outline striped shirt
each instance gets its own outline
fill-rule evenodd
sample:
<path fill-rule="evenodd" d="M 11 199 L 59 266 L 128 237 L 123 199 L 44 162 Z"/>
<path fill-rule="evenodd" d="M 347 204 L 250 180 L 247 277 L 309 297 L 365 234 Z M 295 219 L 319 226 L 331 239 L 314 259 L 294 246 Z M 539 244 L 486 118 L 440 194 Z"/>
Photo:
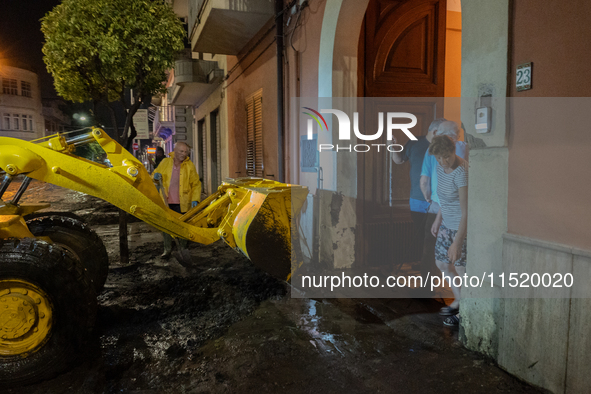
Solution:
<path fill-rule="evenodd" d="M 438 181 L 437 192 L 440 202 L 443 220 L 442 224 L 446 227 L 452 230 L 458 230 L 462 215 L 459 196 L 459 188 L 468 186 L 468 175 L 467 162 L 459 157 L 460 162 L 457 168 L 447 175 L 444 169 L 437 163 L 437 171 Z"/>

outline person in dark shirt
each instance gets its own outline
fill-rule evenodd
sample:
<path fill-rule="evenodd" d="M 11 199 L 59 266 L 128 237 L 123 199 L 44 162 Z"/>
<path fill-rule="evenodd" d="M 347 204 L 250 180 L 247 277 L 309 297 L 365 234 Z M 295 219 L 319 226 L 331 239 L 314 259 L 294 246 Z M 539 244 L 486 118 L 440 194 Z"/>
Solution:
<path fill-rule="evenodd" d="M 161 147 L 157 147 L 154 159 L 153 158 L 154 169 L 156 169 L 162 160 L 166 157 L 165 154 L 164 149 Z"/>
<path fill-rule="evenodd" d="M 413 223 L 413 236 L 414 242 L 418 249 L 423 251 L 421 261 L 421 275 L 426 278 L 428 272 L 432 271 L 436 268 L 433 254 L 434 244 L 431 248 L 431 253 L 424 253 L 424 241 L 426 237 L 430 233 L 431 223 L 428 223 L 428 228 L 426 230 L 429 207 L 429 202 L 426 201 L 420 187 L 420 183 L 421 171 L 424 157 L 435 134 L 440 124 L 447 120 L 443 118 L 438 118 L 431 123 L 425 136 L 420 136 L 416 141 L 410 140 L 404 145 L 404 149 L 400 152 L 392 152 L 391 156 L 395 164 L 402 164 L 409 160 L 410 164 L 410 173 L 411 187 L 409 203 L 411 216 Z M 393 144 L 398 143 L 393 138 Z"/>

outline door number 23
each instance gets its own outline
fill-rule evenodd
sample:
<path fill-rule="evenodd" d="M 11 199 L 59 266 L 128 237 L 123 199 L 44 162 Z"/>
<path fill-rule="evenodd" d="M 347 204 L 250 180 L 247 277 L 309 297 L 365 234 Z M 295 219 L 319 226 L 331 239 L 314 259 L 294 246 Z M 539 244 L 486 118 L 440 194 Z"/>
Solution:
<path fill-rule="evenodd" d="M 517 66 L 516 75 L 516 87 L 518 91 L 527 90 L 532 88 L 532 63 L 522 64 Z"/>

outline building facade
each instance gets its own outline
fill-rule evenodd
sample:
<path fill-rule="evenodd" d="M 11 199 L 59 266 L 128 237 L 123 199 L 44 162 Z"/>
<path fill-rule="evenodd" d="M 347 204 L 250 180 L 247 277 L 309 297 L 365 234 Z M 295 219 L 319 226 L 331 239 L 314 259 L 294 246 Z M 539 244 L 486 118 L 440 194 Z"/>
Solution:
<path fill-rule="evenodd" d="M 228 128 L 227 105 L 224 78 L 227 67 L 227 60 L 224 52 L 212 52 L 197 50 L 194 45 L 195 30 L 200 25 L 198 21 L 203 18 L 203 1 L 183 0 L 168 0 L 175 12 L 184 23 L 187 30 L 187 48 L 177 58 L 167 81 L 167 93 L 157 104 L 162 122 L 154 122 L 154 138 L 164 140 L 157 143 L 165 145 L 167 150 L 172 150 L 174 143 L 181 141 L 187 142 L 192 148 L 191 157 L 201 178 L 204 193 L 213 193 L 225 178 L 236 175 L 229 172 Z M 163 128 L 171 131 L 170 137 L 162 132 Z"/>
<path fill-rule="evenodd" d="M 44 136 L 44 119 L 42 111 L 42 103 L 39 85 L 38 76 L 36 73 L 25 69 L 1 65 L 0 70 L 1 87 L 0 94 L 0 114 L 1 118 L 0 131 L 0 135 L 28 140 L 36 139 Z"/>
<path fill-rule="evenodd" d="M 44 126 L 45 136 L 51 135 L 60 132 L 64 132 L 72 123 L 71 119 L 64 111 L 66 104 L 62 99 L 46 99 L 42 99 L 42 112 L 44 119 Z"/>
<path fill-rule="evenodd" d="M 568 272 L 587 283 L 591 282 L 591 211 L 587 208 L 591 187 L 587 179 L 591 141 L 579 114 L 585 113 L 591 89 L 586 49 L 591 33 L 584 17 L 591 12 L 591 5 L 584 0 L 547 1 L 542 8 L 534 0 L 389 0 L 265 1 L 236 2 L 187 0 L 172 3 L 187 10 L 178 14 L 187 15 L 192 58 L 211 60 L 225 55 L 224 82 L 199 105 L 194 105 L 197 139 L 211 137 L 211 123 L 220 129 L 222 176 L 256 176 L 308 186 L 310 193 L 299 224 L 305 260 L 334 268 L 371 267 L 368 257 L 375 249 L 390 259 L 395 223 L 407 221 L 408 167 L 393 167 L 384 155 L 322 154 L 312 168 L 304 165 L 306 131 L 301 119 L 300 99 L 316 98 L 407 97 L 445 98 L 445 104 L 432 111 L 431 118 L 442 115 L 463 125 L 470 152 L 468 227 L 468 274 L 478 276 L 502 272 L 551 274 Z M 588 392 L 591 378 L 584 368 L 591 363 L 589 327 L 591 323 L 591 304 L 588 297 L 577 297 L 575 291 L 567 297 L 551 299 L 532 295 L 522 298 L 509 298 L 501 284 L 487 282 L 488 289 L 465 289 L 466 299 L 462 301 L 460 337 L 467 347 L 492 357 L 508 372 L 555 393 Z M 524 64 L 534 64 L 533 84 L 523 91 L 519 73 Z M 489 108 L 488 133 L 478 132 L 477 108 Z M 211 175 L 212 145 L 206 142 L 200 171 Z M 318 139 L 329 143 L 339 137 L 335 131 L 318 132 Z M 226 122 L 207 120 L 219 108 Z M 394 185 L 385 198 L 384 184 Z"/>

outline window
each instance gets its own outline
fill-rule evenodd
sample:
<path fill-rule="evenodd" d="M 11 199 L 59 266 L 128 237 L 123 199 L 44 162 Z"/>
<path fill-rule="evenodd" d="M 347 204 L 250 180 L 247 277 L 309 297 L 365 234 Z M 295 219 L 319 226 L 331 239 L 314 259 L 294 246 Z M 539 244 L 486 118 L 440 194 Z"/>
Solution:
<path fill-rule="evenodd" d="M 197 149 L 199 156 L 198 164 L 199 176 L 201 177 L 203 192 L 207 194 L 207 159 L 206 161 L 207 154 L 207 145 L 205 127 L 205 119 L 202 119 L 197 122 Z"/>
<path fill-rule="evenodd" d="M 31 115 L 28 116 L 29 120 L 29 131 L 34 131 L 34 127 L 33 116 Z"/>
<path fill-rule="evenodd" d="M 18 94 L 17 80 L 13 79 L 11 79 L 3 78 L 2 83 L 2 90 L 3 94 L 19 95 Z"/>
<path fill-rule="evenodd" d="M 31 83 L 25 81 L 21 81 L 21 95 L 25 97 L 32 97 L 32 94 Z"/>
<path fill-rule="evenodd" d="M 261 88 L 246 99 L 247 125 L 247 148 L 246 157 L 247 155 L 246 170 L 248 176 L 264 177 L 263 148 L 262 112 L 262 90 Z"/>
<path fill-rule="evenodd" d="M 27 125 L 27 117 L 26 115 L 22 115 L 22 129 L 23 131 L 27 131 L 28 128 L 27 127 L 28 123 Z"/>
<path fill-rule="evenodd" d="M 16 130 L 20 130 L 20 118 L 18 114 L 13 114 L 13 129 Z"/>
<path fill-rule="evenodd" d="M 221 183 L 221 160 L 220 137 L 219 112 L 217 110 L 210 113 L 210 132 L 209 136 L 210 148 L 210 177 L 212 190 L 216 190 Z"/>
<path fill-rule="evenodd" d="M 4 130 L 11 130 L 11 119 L 9 114 L 4 114 L 3 121 L 4 119 Z"/>

